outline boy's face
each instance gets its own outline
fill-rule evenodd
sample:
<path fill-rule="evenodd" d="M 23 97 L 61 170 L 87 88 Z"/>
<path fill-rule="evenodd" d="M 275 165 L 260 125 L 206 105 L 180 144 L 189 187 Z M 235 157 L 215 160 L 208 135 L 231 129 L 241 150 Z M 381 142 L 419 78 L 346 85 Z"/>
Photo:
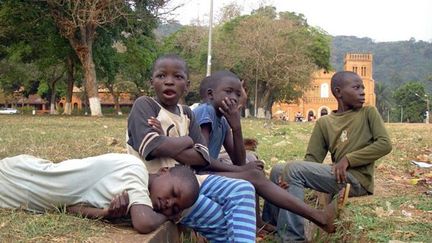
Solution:
<path fill-rule="evenodd" d="M 209 93 L 209 99 L 212 100 L 213 104 L 216 109 L 217 113 L 219 107 L 222 107 L 222 101 L 226 98 L 227 98 L 232 102 L 238 105 L 240 98 L 242 94 L 242 86 L 240 80 L 232 77 L 225 77 L 221 79 L 216 82 L 220 82 L 216 85 L 215 89 L 211 89 Z"/>
<path fill-rule="evenodd" d="M 361 108 L 365 102 L 365 98 L 364 85 L 362 79 L 357 75 L 351 75 L 353 76 L 349 76 L 343 83 L 343 86 L 339 88 L 339 97 L 342 102 L 343 102 L 344 110 L 354 109 L 357 108 Z"/>
<path fill-rule="evenodd" d="M 176 106 L 179 100 L 183 94 L 187 92 L 189 87 L 189 83 L 186 71 L 185 63 L 180 60 L 175 59 L 171 58 L 165 58 L 160 60 L 155 64 L 154 69 L 152 75 L 151 84 L 154 88 L 158 101 L 166 108 Z"/>
<path fill-rule="evenodd" d="M 162 171 L 161 171 L 159 175 L 155 178 L 149 188 L 150 196 L 152 203 L 154 211 L 163 214 L 169 218 L 174 218 L 178 216 L 183 210 L 188 208 L 192 206 L 194 202 L 193 196 L 191 192 L 191 188 L 188 188 L 187 183 L 183 182 L 181 178 L 171 175 L 167 169 Z"/>

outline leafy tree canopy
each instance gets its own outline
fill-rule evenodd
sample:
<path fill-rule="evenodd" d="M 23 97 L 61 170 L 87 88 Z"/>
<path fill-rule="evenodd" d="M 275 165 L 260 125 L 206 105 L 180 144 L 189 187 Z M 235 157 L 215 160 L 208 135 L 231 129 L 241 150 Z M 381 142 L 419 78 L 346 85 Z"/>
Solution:
<path fill-rule="evenodd" d="M 250 15 L 238 17 L 226 23 L 221 27 L 216 40 L 215 55 L 216 62 L 220 65 L 233 70 L 243 78 L 247 79 L 250 84 L 255 84 L 249 89 L 254 90 L 258 86 L 258 93 L 262 94 L 259 106 L 266 109 L 270 108 L 274 100 L 289 101 L 294 100 L 299 97 L 308 86 L 312 72 L 318 68 L 330 69 L 329 59 L 330 53 L 329 49 L 330 39 L 326 33 L 321 30 L 309 26 L 304 16 L 289 12 L 276 13 L 275 7 L 267 6 L 256 10 Z"/>
<path fill-rule="evenodd" d="M 394 92 L 394 97 L 397 105 L 403 108 L 403 121 L 414 122 L 421 122 L 423 121 L 426 109 L 425 89 L 424 85 L 420 82 L 416 81 L 411 81 L 406 83 L 399 88 Z"/>

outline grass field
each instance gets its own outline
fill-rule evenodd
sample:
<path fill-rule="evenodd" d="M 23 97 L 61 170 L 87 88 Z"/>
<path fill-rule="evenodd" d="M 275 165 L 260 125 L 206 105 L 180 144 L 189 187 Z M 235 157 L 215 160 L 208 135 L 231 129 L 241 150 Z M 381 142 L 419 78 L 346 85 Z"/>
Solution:
<path fill-rule="evenodd" d="M 393 144 L 393 152 L 379 161 L 376 166 L 376 193 L 372 196 L 352 199 L 339 220 L 339 232 L 329 237 L 321 235 L 317 236 L 316 241 L 329 242 L 386 242 L 390 240 L 432 242 L 432 196 L 424 193 L 431 190 L 432 170 L 418 169 L 411 164 L 410 160 L 432 160 L 432 125 L 418 124 L 387 124 Z M 4 115 L 0 117 L 0 158 L 26 153 L 49 159 L 56 162 L 72 158 L 81 158 L 111 152 L 125 152 L 125 139 L 126 117 L 106 117 L 102 118 L 82 117 Z M 0 242 L 35 242 L 58 241 L 87 242 L 104 241 L 114 232 L 120 234 L 122 230 L 111 224 L 101 221 L 83 219 L 66 215 L 62 213 L 53 213 L 41 215 L 35 215 L 16 210 L 0 210 Z M 303 123 L 272 122 L 263 120 L 245 119 L 243 123 L 244 137 L 258 138 L 258 153 L 260 158 L 266 161 L 266 170 L 270 169 L 272 164 L 302 158 L 312 129 L 313 124 Z"/>

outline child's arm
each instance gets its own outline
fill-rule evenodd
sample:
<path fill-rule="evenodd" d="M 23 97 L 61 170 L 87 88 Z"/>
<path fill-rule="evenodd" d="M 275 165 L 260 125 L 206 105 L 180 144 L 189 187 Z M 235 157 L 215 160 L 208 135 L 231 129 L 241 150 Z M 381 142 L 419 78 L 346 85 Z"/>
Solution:
<path fill-rule="evenodd" d="M 365 165 L 373 162 L 389 153 L 392 149 L 390 138 L 385 128 L 384 123 L 381 117 L 375 107 L 368 107 L 367 121 L 366 121 L 369 125 L 372 136 L 373 142 L 359 150 L 348 153 L 345 156 L 349 162 L 349 167 L 356 167 Z"/>
<path fill-rule="evenodd" d="M 87 205 L 82 204 L 78 204 L 76 205 L 70 206 L 66 208 L 67 213 L 76 215 L 88 218 L 96 219 L 97 218 L 107 218 L 108 214 L 108 210 L 106 209 L 96 208 L 87 206 Z"/>
<path fill-rule="evenodd" d="M 107 218 L 109 219 L 114 218 L 123 217 L 127 215 L 129 202 L 129 197 L 127 191 L 123 191 L 123 192 L 115 196 L 111 201 L 109 207 L 104 209 L 91 207 L 87 205 L 83 204 L 79 204 L 67 207 L 66 211 L 71 214 L 74 214 L 89 218 Z"/>
<path fill-rule="evenodd" d="M 175 138 L 171 137 L 167 137 L 164 142 L 158 147 L 149 154 L 155 157 L 162 156 L 166 157 L 168 155 L 172 158 L 181 163 L 193 166 L 203 166 L 207 164 L 206 160 L 204 158 L 201 153 L 197 151 L 199 148 L 194 147 L 194 142 L 191 137 L 187 136 L 179 137 Z M 160 121 L 153 117 L 151 117 L 147 122 L 156 130 L 157 130 L 160 135 L 163 135 L 163 132 Z M 177 146 L 180 151 L 173 153 L 166 153 L 165 151 L 170 149 L 172 145 L 171 143 L 180 143 L 182 142 L 184 146 L 182 147 Z M 184 140 L 183 142 L 178 140 Z"/>
<path fill-rule="evenodd" d="M 144 234 L 149 233 L 153 231 L 162 224 L 168 220 L 168 219 L 165 215 L 157 213 L 150 207 L 146 205 L 138 204 L 136 205 L 132 205 L 130 209 L 130 212 L 132 224 L 135 230 L 136 230 L 140 233 Z"/>
<path fill-rule="evenodd" d="M 327 154 L 328 150 L 328 142 L 325 138 L 323 134 L 322 129 L 319 122 L 316 122 L 309 140 L 304 160 L 306 161 L 322 163 L 324 160 Z"/>
<path fill-rule="evenodd" d="M 264 168 L 264 164 L 263 162 L 259 160 L 255 161 L 250 161 L 249 163 L 239 166 L 225 163 L 215 160 L 205 169 L 216 172 L 239 172 L 251 170 L 258 170 L 262 171 Z"/>
<path fill-rule="evenodd" d="M 246 154 L 243 141 L 241 125 L 240 116 L 238 105 L 227 98 L 221 102 L 223 103 L 223 107 L 219 108 L 220 112 L 223 114 L 232 130 L 227 130 L 224 143 L 225 150 L 226 150 L 232 161 L 236 165 L 244 165 L 246 162 Z"/>
<path fill-rule="evenodd" d="M 157 104 L 155 101 L 148 97 L 139 97 L 134 104 L 128 119 L 128 130 L 129 140 L 128 142 L 144 159 L 149 160 L 156 157 L 169 157 L 173 158 L 184 150 L 192 147 L 193 143 L 190 137 L 186 136 L 182 137 L 167 137 L 161 127 L 156 127 L 151 122 L 157 115 L 161 108 Z"/>
<path fill-rule="evenodd" d="M 317 162 L 322 163 L 327 155 L 328 149 L 328 142 L 323 134 L 321 126 L 318 121 L 314 126 L 312 134 L 309 141 L 307 151 L 305 157 L 305 161 Z M 332 165 L 332 171 L 335 176 L 338 183 L 346 182 L 346 171 L 349 166 L 348 160 L 344 157 L 337 163 Z"/>

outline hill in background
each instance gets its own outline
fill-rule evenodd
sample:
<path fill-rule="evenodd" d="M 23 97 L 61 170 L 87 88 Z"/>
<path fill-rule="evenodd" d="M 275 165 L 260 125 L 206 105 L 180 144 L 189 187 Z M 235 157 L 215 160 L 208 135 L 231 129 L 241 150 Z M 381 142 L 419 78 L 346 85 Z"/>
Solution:
<path fill-rule="evenodd" d="M 373 77 L 376 82 L 382 82 L 394 88 L 408 81 L 420 81 L 426 84 L 429 91 L 432 91 L 432 43 L 423 41 L 415 41 L 413 38 L 407 41 L 387 42 L 375 42 L 369 38 L 360 38 L 353 36 L 333 36 L 331 51 L 331 63 L 335 70 L 343 70 L 343 60 L 345 53 L 350 52 L 372 53 L 374 58 L 373 63 Z"/>
<path fill-rule="evenodd" d="M 418 41 L 411 39 L 407 41 L 385 42 L 375 42 L 370 38 L 361 38 L 353 36 L 336 36 L 332 38 L 331 55 L 331 64 L 336 71 L 343 70 L 343 65 L 344 55 L 349 52 L 372 53 L 374 58 L 373 67 L 373 77 L 375 81 L 384 83 L 390 87 L 395 88 L 408 81 L 419 81 L 424 82 L 428 91 L 432 93 L 432 42 Z M 156 31 L 156 35 L 161 38 L 165 37 L 180 29 L 182 25 L 175 21 L 172 23 L 160 25 Z"/>

